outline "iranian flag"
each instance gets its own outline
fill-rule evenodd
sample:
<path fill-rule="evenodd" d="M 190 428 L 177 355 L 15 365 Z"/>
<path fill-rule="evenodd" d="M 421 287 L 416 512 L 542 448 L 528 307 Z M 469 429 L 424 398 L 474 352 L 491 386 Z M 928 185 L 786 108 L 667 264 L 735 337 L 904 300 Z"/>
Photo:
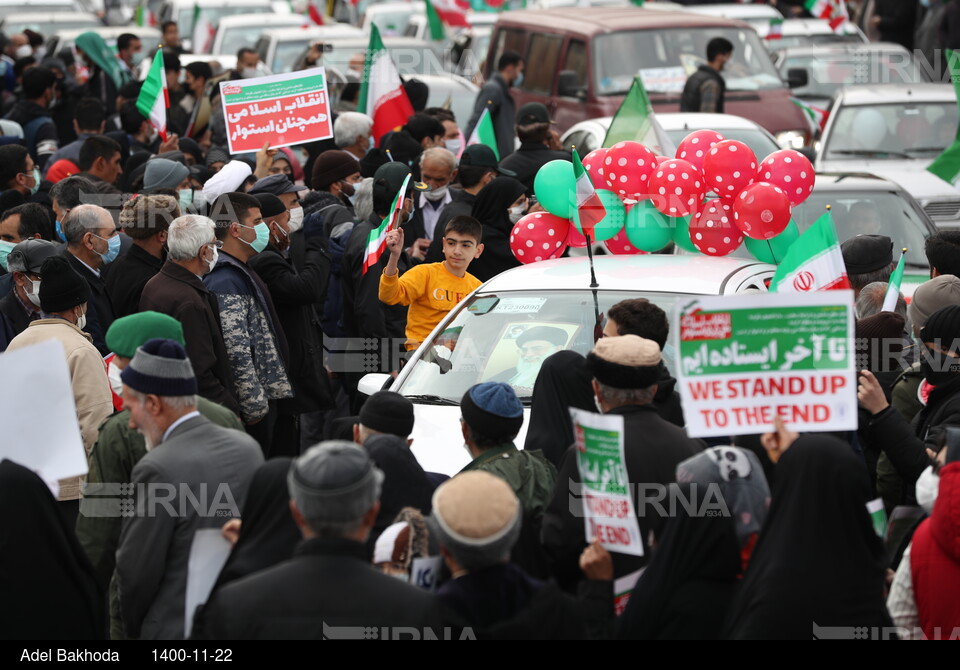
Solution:
<path fill-rule="evenodd" d="M 829 114 L 829 110 L 816 106 L 810 104 L 796 97 L 790 97 L 791 102 L 796 105 L 802 110 L 810 128 L 812 134 L 816 135 L 824 129 Z"/>
<path fill-rule="evenodd" d="M 955 185 L 960 182 L 960 127 L 953 143 L 927 167 L 927 170 L 950 184 Z M 960 54 L 952 50 L 946 50 L 947 63 L 957 98 L 960 105 Z"/>
<path fill-rule="evenodd" d="M 622 141 L 636 141 L 644 144 L 662 156 L 675 156 L 676 148 L 657 119 L 647 93 L 640 77 L 635 77 L 630 89 L 611 121 L 604 139 L 602 146 L 608 148 Z"/>
<path fill-rule="evenodd" d="M 315 25 L 324 25 L 323 15 L 317 6 L 315 0 L 308 0 L 307 5 L 307 13 L 309 17 Z"/>
<path fill-rule="evenodd" d="M 374 23 L 370 25 L 370 38 L 364 66 L 364 79 L 361 86 L 356 110 L 365 113 L 374 120 L 373 131 L 374 139 L 378 142 L 383 135 L 405 124 L 407 120 L 414 112 L 395 65 L 384 46 L 378 29 Z"/>
<path fill-rule="evenodd" d="M 425 0 L 426 6 L 426 13 L 428 20 L 431 40 L 445 40 L 445 27 L 471 27 L 466 17 L 466 12 L 456 4 L 455 0 Z"/>
<path fill-rule="evenodd" d="M 781 18 L 770 19 L 768 31 L 765 38 L 769 40 L 780 39 L 782 38 L 783 19 Z"/>
<path fill-rule="evenodd" d="M 201 54 L 208 53 L 213 41 L 216 32 L 216 28 L 208 19 L 201 9 L 200 5 L 195 3 L 194 7 L 193 18 L 192 51 L 197 54 Z"/>
<path fill-rule="evenodd" d="M 365 255 L 361 274 L 366 274 L 367 270 L 378 263 L 386 246 L 386 234 L 399 226 L 402 202 L 412 175 L 408 174 L 405 178 L 393 202 L 390 215 L 384 219 L 379 227 L 370 231 L 367 239 Z"/>
<path fill-rule="evenodd" d="M 888 282 L 888 287 L 881 311 L 886 312 L 895 312 L 897 303 L 899 299 L 901 286 L 905 267 L 905 254 L 908 249 L 904 248 L 898 263 Z"/>
<path fill-rule="evenodd" d="M 818 291 L 850 288 L 845 266 L 831 215 L 829 211 L 823 215 L 789 247 L 772 280 L 770 287 L 772 291 L 781 293 Z"/>
<path fill-rule="evenodd" d="M 582 234 L 591 239 L 595 238 L 594 228 L 606 215 L 606 210 L 593 185 L 588 173 L 584 168 L 575 149 L 572 152 L 572 160 L 575 179 L 575 195 L 576 199 L 575 220 Z"/>
<path fill-rule="evenodd" d="M 843 32 L 845 25 L 849 20 L 844 0 L 805 0 L 804 4 L 806 9 L 810 12 L 813 17 L 829 21 L 832 30 L 838 33 Z"/>
<path fill-rule="evenodd" d="M 140 27 L 149 27 L 156 26 L 157 22 L 155 14 L 146 6 L 144 2 L 140 2 L 136 7 L 134 19 L 135 24 Z"/>
<path fill-rule="evenodd" d="M 497 141 L 491 114 L 489 113 L 489 105 L 483 111 L 467 142 L 467 146 L 478 144 L 483 144 L 492 149 L 498 161 L 500 157 L 497 145 Z"/>
<path fill-rule="evenodd" d="M 149 71 L 142 85 L 136 104 L 137 108 L 150 122 L 156 128 L 162 139 L 166 141 L 166 126 L 167 116 L 166 111 L 170 105 L 166 78 L 165 73 L 162 49 L 158 49 Z"/>

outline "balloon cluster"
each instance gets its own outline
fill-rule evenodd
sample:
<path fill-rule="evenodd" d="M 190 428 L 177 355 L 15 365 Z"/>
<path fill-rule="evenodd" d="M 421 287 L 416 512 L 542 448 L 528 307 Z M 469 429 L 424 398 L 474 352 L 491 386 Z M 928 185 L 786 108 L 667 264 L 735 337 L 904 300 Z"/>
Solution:
<path fill-rule="evenodd" d="M 678 146 L 675 157 L 659 156 L 639 142 L 626 141 L 588 153 L 581 162 L 606 213 L 594 227 L 592 241 L 603 242 L 612 254 L 654 253 L 665 249 L 671 242 L 688 251 L 724 257 L 744 244 L 750 253 L 763 262 L 778 262 L 800 232 L 791 218 L 791 209 L 812 194 L 815 178 L 813 166 L 805 156 L 794 150 L 778 150 L 760 161 L 745 143 L 727 139 L 712 129 L 691 132 Z M 534 192 L 545 211 L 524 215 L 511 231 L 510 242 L 514 254 L 523 264 L 561 256 L 568 247 L 584 247 L 587 243 L 576 217 L 576 182 L 570 162 L 557 159 L 544 165 L 535 177 Z"/>

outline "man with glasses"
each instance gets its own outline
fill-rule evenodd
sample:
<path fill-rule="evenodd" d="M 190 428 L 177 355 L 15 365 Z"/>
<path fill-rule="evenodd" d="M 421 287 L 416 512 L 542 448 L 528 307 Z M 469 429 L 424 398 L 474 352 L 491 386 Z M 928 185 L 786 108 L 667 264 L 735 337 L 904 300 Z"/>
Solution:
<path fill-rule="evenodd" d="M 159 273 L 146 283 L 140 299 L 140 311 L 152 310 L 174 317 L 182 324 L 186 349 L 198 381 L 199 395 L 227 407 L 240 416 L 240 406 L 234 394 L 233 378 L 222 334 L 219 311 L 216 298 L 200 279 L 216 265 L 223 243 L 215 238 L 215 224 L 211 219 L 198 215 L 185 215 L 172 221 L 167 232 L 168 256 Z"/>
<path fill-rule="evenodd" d="M 519 356 L 515 367 L 497 375 L 490 381 L 505 382 L 516 388 L 525 389 L 531 392 L 544 360 L 549 356 L 563 349 L 569 338 L 567 332 L 561 328 L 553 326 L 534 326 L 526 330 L 516 338 Z"/>
<path fill-rule="evenodd" d="M 457 177 L 457 164 L 455 156 L 444 147 L 434 147 L 423 151 L 419 161 L 421 181 L 429 186 L 431 190 L 420 193 L 416 199 L 414 212 L 409 222 L 404 228 L 404 245 L 412 259 L 423 261 L 432 241 L 437 234 L 443 232 L 443 227 L 438 231 L 436 227 L 444 210 L 452 201 L 452 194 L 449 187 Z"/>

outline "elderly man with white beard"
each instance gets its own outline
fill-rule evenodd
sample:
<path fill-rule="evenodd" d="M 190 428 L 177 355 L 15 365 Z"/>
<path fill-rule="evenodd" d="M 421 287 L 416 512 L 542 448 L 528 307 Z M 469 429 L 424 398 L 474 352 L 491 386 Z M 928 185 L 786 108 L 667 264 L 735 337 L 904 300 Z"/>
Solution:
<path fill-rule="evenodd" d="M 551 355 L 563 349 L 569 336 L 563 329 L 552 326 L 535 326 L 526 330 L 516 338 L 516 344 L 519 351 L 516 366 L 497 375 L 490 381 L 505 382 L 516 388 L 532 390 L 544 360 Z"/>
<path fill-rule="evenodd" d="M 147 453 L 132 470 L 132 482 L 136 506 L 124 519 L 117 556 L 117 579 L 121 613 L 126 636 L 147 639 L 183 639 L 188 560 L 193 536 L 198 529 L 220 528 L 228 519 L 239 516 L 252 475 L 264 459 L 256 441 L 243 432 L 217 426 L 197 412 L 197 381 L 184 348 L 173 340 L 153 339 L 142 345 L 120 375 L 125 408 L 130 410 L 130 425 L 144 436 Z"/>

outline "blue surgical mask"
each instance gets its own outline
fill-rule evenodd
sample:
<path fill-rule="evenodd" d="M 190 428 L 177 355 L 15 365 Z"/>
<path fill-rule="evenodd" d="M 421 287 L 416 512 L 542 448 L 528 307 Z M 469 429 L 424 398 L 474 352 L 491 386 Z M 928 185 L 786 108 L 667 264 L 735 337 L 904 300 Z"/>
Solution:
<path fill-rule="evenodd" d="M 512 86 L 515 87 L 520 87 L 522 84 L 524 80 L 524 73 L 520 72 L 515 80 L 513 81 Z"/>
<path fill-rule="evenodd" d="M 256 253 L 262 252 L 267 246 L 270 236 L 269 226 L 265 222 L 261 222 L 253 226 L 247 226 L 240 224 L 241 226 L 254 229 L 256 233 L 256 238 L 252 243 L 248 243 Z"/>
<path fill-rule="evenodd" d="M 34 181 L 34 185 L 30 188 L 30 192 L 32 196 L 37 193 L 39 189 L 41 181 L 41 175 L 39 169 L 35 166 L 32 172 L 32 176 Z"/>
<path fill-rule="evenodd" d="M 146 55 L 146 51 L 142 50 L 137 52 L 132 55 L 132 62 L 134 67 L 138 67 L 142 62 Z"/>
<path fill-rule="evenodd" d="M 187 209 L 193 204 L 194 197 L 194 193 L 193 189 L 180 189 L 178 192 L 178 198 L 180 207 L 182 213 L 186 213 Z"/>
<path fill-rule="evenodd" d="M 375 148 L 375 138 L 371 135 L 368 139 L 368 146 L 365 153 L 368 153 Z"/>
<path fill-rule="evenodd" d="M 94 235 L 95 236 L 108 242 L 108 251 L 104 254 L 100 254 L 104 264 L 108 264 L 114 261 L 119 254 L 121 243 L 119 235 L 115 235 L 109 239 Z"/>
<path fill-rule="evenodd" d="M 7 241 L 0 241 L 0 267 L 7 271 L 7 265 L 8 255 L 16 245 L 14 243 Z"/>
<path fill-rule="evenodd" d="M 62 229 L 61 222 L 60 220 L 56 220 L 55 225 L 56 235 L 64 244 L 67 240 L 65 235 Z"/>

